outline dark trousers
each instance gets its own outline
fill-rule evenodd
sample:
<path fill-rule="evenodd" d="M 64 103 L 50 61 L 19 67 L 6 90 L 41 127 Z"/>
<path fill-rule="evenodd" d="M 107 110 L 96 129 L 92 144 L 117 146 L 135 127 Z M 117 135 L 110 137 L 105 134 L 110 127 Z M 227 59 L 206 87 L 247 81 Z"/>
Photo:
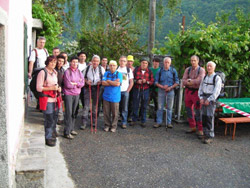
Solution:
<path fill-rule="evenodd" d="M 65 135 L 69 135 L 74 129 L 75 123 L 76 118 L 75 113 L 79 100 L 79 95 L 74 96 L 70 95 L 66 95 L 64 96 L 65 110 L 65 118 L 64 116 L 65 122 L 64 133 Z"/>
<path fill-rule="evenodd" d="M 154 112 L 153 116 L 155 121 L 156 121 L 156 113 L 158 109 L 158 99 L 157 95 L 158 97 L 157 91 L 156 93 L 154 86 L 153 89 L 150 91 L 149 104 L 151 100 L 153 100 L 154 106 Z"/>
<path fill-rule="evenodd" d="M 133 97 L 133 114 L 132 121 L 134 122 L 138 120 L 138 114 L 139 106 L 140 106 L 141 116 L 141 122 L 144 123 L 146 122 L 146 111 L 148 103 L 149 95 L 149 89 L 143 90 L 142 89 L 140 90 L 136 88 L 134 88 Z M 140 105 L 141 104 L 141 107 Z"/>
<path fill-rule="evenodd" d="M 82 108 L 84 108 L 84 87 L 81 88 L 80 99 L 82 104 Z M 75 116 L 77 119 L 78 112 L 80 107 L 79 104 L 80 101 L 79 101 L 76 109 Z"/>
<path fill-rule="evenodd" d="M 58 111 L 57 104 L 55 103 L 49 103 L 48 101 L 47 106 L 45 111 L 43 111 L 45 122 L 44 120 L 45 135 L 45 139 L 52 139 L 53 132 L 57 131 L 56 130 L 56 125 L 58 118 Z"/>
<path fill-rule="evenodd" d="M 207 106 L 203 105 L 202 108 L 202 117 L 203 131 L 205 136 L 209 138 L 213 138 L 215 136 L 214 133 L 214 115 L 216 107 L 216 103 L 214 102 L 209 102 L 211 103 Z"/>
<path fill-rule="evenodd" d="M 128 110 L 128 114 L 127 119 L 131 118 L 133 113 L 133 98 L 134 86 L 130 91 L 129 95 Z"/>

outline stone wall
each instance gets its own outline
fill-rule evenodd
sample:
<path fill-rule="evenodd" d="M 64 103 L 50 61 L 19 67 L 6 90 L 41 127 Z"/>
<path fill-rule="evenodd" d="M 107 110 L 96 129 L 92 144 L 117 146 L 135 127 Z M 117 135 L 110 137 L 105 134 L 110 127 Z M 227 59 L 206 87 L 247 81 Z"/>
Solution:
<path fill-rule="evenodd" d="M 5 51 L 5 28 L 0 22 L 0 81 L 0 131 L 0 175 L 1 173 L 0 180 L 0 187 L 5 187 L 5 188 L 9 187 L 8 157 L 7 140 L 7 132 L 6 111 L 6 92 L 5 94 L 6 87 L 5 60 L 6 62 Z"/>

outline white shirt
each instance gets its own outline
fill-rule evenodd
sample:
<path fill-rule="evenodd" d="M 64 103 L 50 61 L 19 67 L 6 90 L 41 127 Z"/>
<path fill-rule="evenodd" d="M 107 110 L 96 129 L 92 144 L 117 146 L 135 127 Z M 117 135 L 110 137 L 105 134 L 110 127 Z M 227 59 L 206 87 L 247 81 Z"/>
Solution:
<path fill-rule="evenodd" d="M 87 79 L 90 80 L 91 80 L 92 84 L 90 85 L 97 85 L 97 82 L 102 81 L 100 77 L 99 66 L 97 66 L 96 70 L 95 68 L 94 70 L 92 65 L 88 65 L 90 66 L 88 71 L 87 74 Z M 101 68 L 102 75 L 104 75 L 105 71 L 105 69 L 104 68 L 100 66 Z M 87 70 L 87 67 L 84 72 L 84 78 Z"/>
<path fill-rule="evenodd" d="M 35 48 L 37 51 L 37 67 L 35 68 L 44 68 L 46 66 L 45 63 L 46 60 L 48 56 L 48 53 L 45 52 L 46 49 L 41 49 Z M 30 61 L 34 62 L 35 64 L 36 56 L 35 50 L 32 50 L 29 60 Z"/>
<path fill-rule="evenodd" d="M 129 86 L 129 79 L 134 79 L 133 72 L 130 68 L 129 74 L 128 75 L 127 68 L 128 67 L 122 67 L 124 68 L 118 67 L 117 71 L 121 73 L 123 77 L 121 88 L 121 92 L 127 91 L 127 90 Z"/>
<path fill-rule="evenodd" d="M 69 66 L 69 62 L 66 62 L 65 65 L 63 65 L 64 70 L 67 70 L 68 69 L 70 65 Z"/>
<path fill-rule="evenodd" d="M 87 66 L 85 62 L 83 64 L 79 63 L 78 64 L 78 68 L 82 73 L 86 68 Z"/>

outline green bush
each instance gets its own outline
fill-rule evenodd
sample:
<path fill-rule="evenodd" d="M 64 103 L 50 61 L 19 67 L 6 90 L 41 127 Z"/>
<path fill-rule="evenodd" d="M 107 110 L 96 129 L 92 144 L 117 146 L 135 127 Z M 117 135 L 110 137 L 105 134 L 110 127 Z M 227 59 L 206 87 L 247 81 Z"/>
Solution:
<path fill-rule="evenodd" d="M 46 48 L 48 49 L 49 53 L 52 53 L 53 48 L 57 46 L 62 43 L 61 42 L 62 27 L 60 23 L 60 22 L 57 21 L 57 15 L 56 13 L 52 14 L 48 12 L 44 9 L 43 5 L 39 4 L 40 3 L 36 3 L 32 5 L 32 14 L 33 18 L 36 18 L 41 20 L 43 24 L 43 29 L 38 31 L 38 35 L 40 36 L 44 36 L 46 39 Z"/>
<path fill-rule="evenodd" d="M 174 59 L 174 63 L 181 76 L 183 74 L 184 68 L 190 65 L 190 57 L 195 54 L 199 56 L 203 62 L 214 61 L 217 65 L 217 69 L 225 72 L 228 80 L 235 80 L 242 79 L 245 90 L 244 96 L 249 96 L 250 90 L 250 81 L 249 77 L 250 65 L 250 23 L 249 16 L 245 15 L 240 11 L 238 9 L 236 15 L 237 21 L 228 21 L 228 15 L 224 15 L 220 17 L 217 16 L 217 21 L 208 25 L 198 21 L 194 17 L 193 26 L 189 28 L 182 35 L 182 31 L 175 35 L 171 33 L 168 37 L 164 47 L 159 49 L 154 49 L 154 53 L 165 54 L 170 54 Z"/>
<path fill-rule="evenodd" d="M 138 34 L 135 29 L 130 28 L 118 27 L 114 28 L 107 24 L 106 28 L 99 28 L 95 30 L 91 31 L 84 29 L 82 31 L 80 35 L 79 36 L 79 48 L 82 50 L 87 52 L 89 56 L 92 56 L 93 54 L 97 54 L 102 57 L 103 56 L 108 57 L 109 61 L 111 59 L 118 61 L 118 60 L 121 55 L 125 55 L 132 54 L 136 52 L 141 52 L 145 51 L 145 47 L 140 47 L 137 43 L 138 40 L 137 35 Z"/>

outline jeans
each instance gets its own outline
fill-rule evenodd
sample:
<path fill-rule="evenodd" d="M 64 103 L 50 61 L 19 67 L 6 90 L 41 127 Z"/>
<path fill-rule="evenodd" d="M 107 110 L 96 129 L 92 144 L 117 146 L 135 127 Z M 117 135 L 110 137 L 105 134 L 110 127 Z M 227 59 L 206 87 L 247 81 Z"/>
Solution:
<path fill-rule="evenodd" d="M 126 90 L 125 92 L 121 92 L 121 100 L 119 106 L 120 110 L 119 108 L 120 113 L 122 116 L 122 124 L 127 125 L 128 108 L 129 97 L 129 94 Z"/>
<path fill-rule="evenodd" d="M 167 125 L 171 124 L 172 116 L 172 111 L 174 100 L 174 90 L 172 90 L 166 93 L 165 90 L 159 88 L 158 93 L 158 102 L 157 119 L 157 124 L 161 124 L 163 119 L 163 109 L 166 101 L 167 108 L 166 119 L 166 125 Z"/>
<path fill-rule="evenodd" d="M 141 104 L 140 108 L 142 116 L 141 117 L 141 122 L 144 123 L 146 122 L 146 111 L 148 103 L 149 97 L 149 89 L 144 90 L 140 89 L 134 88 L 133 95 L 133 115 L 132 120 L 133 122 L 137 121 L 138 117 L 138 115 L 139 105 Z"/>
<path fill-rule="evenodd" d="M 55 103 L 49 103 L 48 101 L 47 106 L 47 107 L 45 111 L 43 111 L 45 122 L 44 120 L 45 135 L 45 139 L 52 139 L 52 135 L 55 130 L 56 132 L 56 125 L 58 118 L 58 111 L 57 104 Z"/>
<path fill-rule="evenodd" d="M 64 101 L 65 103 L 65 115 L 64 120 L 65 118 L 65 124 L 64 133 L 65 135 L 69 135 L 74 129 L 76 117 L 75 118 L 75 113 L 79 100 L 79 95 L 74 96 L 70 95 L 65 95 Z"/>

